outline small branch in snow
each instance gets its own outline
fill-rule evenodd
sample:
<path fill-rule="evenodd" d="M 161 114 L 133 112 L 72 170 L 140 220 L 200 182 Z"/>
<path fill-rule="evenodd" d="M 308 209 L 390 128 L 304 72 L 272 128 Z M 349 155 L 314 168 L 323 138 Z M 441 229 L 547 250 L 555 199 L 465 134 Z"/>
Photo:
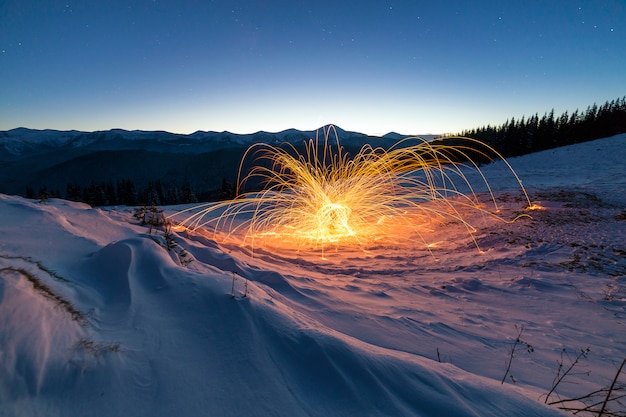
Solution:
<path fill-rule="evenodd" d="M 561 373 L 563 369 L 564 364 L 563 355 L 565 352 L 564 348 L 561 353 L 561 358 L 558 362 L 558 366 L 557 373 L 553 382 L 552 387 L 546 396 L 544 403 L 548 403 L 549 398 L 566 376 L 571 372 L 574 367 L 582 358 L 586 359 L 589 352 L 590 352 L 590 348 L 588 347 L 585 349 L 581 349 L 580 353 L 577 356 L 573 361 L 570 360 L 570 365 L 565 371 Z"/>
<path fill-rule="evenodd" d="M 533 346 L 522 340 L 521 336 L 524 330 L 524 325 L 514 325 L 518 332 L 516 339 L 512 347 L 511 347 L 508 361 L 506 371 L 501 381 L 503 385 L 508 375 L 515 384 L 516 381 L 513 376 L 510 371 L 513 359 L 518 345 L 526 345 L 526 349 L 528 353 L 532 353 L 534 350 Z"/>

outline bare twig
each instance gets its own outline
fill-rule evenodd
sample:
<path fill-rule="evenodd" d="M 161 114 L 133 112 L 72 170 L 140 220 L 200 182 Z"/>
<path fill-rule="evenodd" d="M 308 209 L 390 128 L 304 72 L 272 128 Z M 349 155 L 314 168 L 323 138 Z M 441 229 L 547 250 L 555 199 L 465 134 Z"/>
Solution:
<path fill-rule="evenodd" d="M 511 367 L 514 356 L 518 345 L 522 344 L 526 345 L 526 350 L 530 353 L 534 351 L 534 349 L 532 346 L 521 339 L 521 336 L 524 330 L 524 325 L 514 325 L 518 332 L 516 339 L 512 347 L 511 348 L 506 370 L 501 382 L 502 385 L 509 375 L 514 383 L 515 380 L 510 372 Z"/>
<path fill-rule="evenodd" d="M 626 357 L 622 362 L 615 376 L 609 389 L 606 397 L 604 401 L 601 409 L 598 415 L 598 417 L 602 417 L 603 414 L 606 408 L 606 406 L 610 398 L 610 396 L 617 382 L 619 376 L 626 362 Z"/>
<path fill-rule="evenodd" d="M 606 387 L 601 389 L 597 390 L 582 396 L 571 398 L 566 399 L 562 399 L 548 403 L 548 405 L 553 405 L 562 404 L 570 402 L 580 401 L 591 398 L 594 396 L 607 391 Z"/>
<path fill-rule="evenodd" d="M 582 358 L 586 358 L 590 350 L 588 346 L 586 349 L 582 349 L 575 359 L 575 360 L 571 362 L 569 367 L 561 375 L 560 373 L 563 368 L 563 360 L 561 356 L 561 358 L 555 379 L 555 381 L 551 389 L 546 396 L 544 403 L 548 404 L 547 403 L 550 396 L 556 389 L 557 387 L 570 372 L 579 361 Z M 563 356 L 563 351 L 561 355 Z"/>

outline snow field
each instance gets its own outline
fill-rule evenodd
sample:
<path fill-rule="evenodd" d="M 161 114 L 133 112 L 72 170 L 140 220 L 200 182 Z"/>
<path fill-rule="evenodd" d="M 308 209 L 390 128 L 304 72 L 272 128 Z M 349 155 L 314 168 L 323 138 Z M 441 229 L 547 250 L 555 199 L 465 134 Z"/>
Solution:
<path fill-rule="evenodd" d="M 194 261 L 184 266 L 177 255 L 161 246 L 163 231 L 148 233 L 127 208 L 93 209 L 86 205 L 58 200 L 40 202 L 0 194 L 0 416 L 75 416 L 96 414 L 101 416 L 238 415 L 540 416 L 563 415 L 557 408 L 543 405 L 565 349 L 564 363 L 588 346 L 590 353 L 550 399 L 569 398 L 609 385 L 626 351 L 626 223 L 618 217 L 626 208 L 623 152 L 626 136 L 619 136 L 510 160 L 534 201 L 546 209 L 510 224 L 481 219 L 474 235 L 483 253 L 478 252 L 463 226 L 450 224 L 433 232 L 441 243 L 430 251 L 405 243 L 329 253 L 323 261 L 318 253 L 258 249 L 253 253 L 236 245 L 216 242 L 201 234 L 175 234 L 175 240 Z M 515 216 L 522 198 L 507 184 L 498 184 L 498 162 L 484 168 L 506 215 Z M 511 348 L 522 325 L 523 334 L 505 381 L 502 385 Z"/>

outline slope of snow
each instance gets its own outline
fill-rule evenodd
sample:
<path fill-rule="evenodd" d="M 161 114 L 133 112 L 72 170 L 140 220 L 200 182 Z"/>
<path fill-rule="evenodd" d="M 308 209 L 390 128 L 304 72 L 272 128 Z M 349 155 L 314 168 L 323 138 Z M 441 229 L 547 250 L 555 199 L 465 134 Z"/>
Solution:
<path fill-rule="evenodd" d="M 266 249 L 250 250 L 232 244 L 216 242 L 200 233 L 192 235 L 175 234 L 177 248 L 167 251 L 162 231 L 140 226 L 128 208 L 93 209 L 82 204 L 56 200 L 40 202 L 0 194 L 0 416 L 74 416 L 96 414 L 104 416 L 236 415 L 317 416 L 337 415 L 442 416 L 558 416 L 561 411 L 543 404 L 556 376 L 558 361 L 575 357 L 581 349 L 590 348 L 589 354 L 549 399 L 572 398 L 609 385 L 626 351 L 626 222 L 619 217 L 626 209 L 626 165 L 622 157 L 626 135 L 614 137 L 510 160 L 529 192 L 531 199 L 545 208 L 510 224 L 467 214 L 479 228 L 474 236 L 482 251 L 478 251 L 462 225 L 449 224 L 430 232 L 439 245 L 429 250 L 410 243 L 329 252 L 323 260 L 320 254 Z M 506 218 L 513 218 L 525 204 L 513 181 L 505 181 L 500 162 L 484 167 Z M 520 340 L 508 375 L 505 367 L 521 327 Z M 186 265 L 180 254 L 182 247 L 194 261 Z"/>

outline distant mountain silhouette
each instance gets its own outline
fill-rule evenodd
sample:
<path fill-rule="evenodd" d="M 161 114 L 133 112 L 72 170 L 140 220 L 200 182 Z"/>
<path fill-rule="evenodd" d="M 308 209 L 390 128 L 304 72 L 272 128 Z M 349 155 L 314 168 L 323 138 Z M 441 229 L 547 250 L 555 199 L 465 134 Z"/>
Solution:
<path fill-rule="evenodd" d="M 99 184 L 116 184 L 122 181 L 131 181 L 136 190 L 141 190 L 154 183 L 169 189 L 174 189 L 182 184 L 190 184 L 199 196 L 215 195 L 227 183 L 234 184 L 241 159 L 247 147 L 255 143 L 279 144 L 287 142 L 297 147 L 307 140 L 318 136 L 323 137 L 324 127 L 314 131 L 302 131 L 290 129 L 275 133 L 261 131 L 251 134 L 237 134 L 229 132 L 197 132 L 187 135 L 158 131 L 129 131 L 120 129 L 92 132 L 45 130 L 19 128 L 0 132 L 0 193 L 22 195 L 39 194 L 41 189 L 50 194 L 66 197 L 68 186 L 83 188 Z M 336 133 L 341 144 L 348 152 L 357 151 L 365 143 L 385 147 L 390 146 L 403 136 L 394 133 L 379 137 L 371 136 L 334 127 L 329 134 L 333 141 Z"/>

